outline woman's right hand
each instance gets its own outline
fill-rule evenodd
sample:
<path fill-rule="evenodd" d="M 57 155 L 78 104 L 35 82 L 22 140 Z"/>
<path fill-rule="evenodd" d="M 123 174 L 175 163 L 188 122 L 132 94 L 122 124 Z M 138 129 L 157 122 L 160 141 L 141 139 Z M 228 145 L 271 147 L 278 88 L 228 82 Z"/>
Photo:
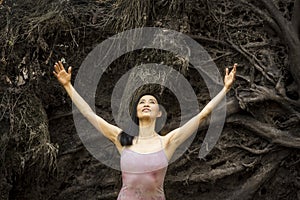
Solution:
<path fill-rule="evenodd" d="M 65 86 L 70 83 L 71 79 L 71 73 L 72 69 L 70 66 L 68 69 L 68 73 L 65 69 L 61 61 L 58 61 L 58 63 L 56 62 L 54 66 L 54 69 L 53 73 L 57 78 L 61 85 Z"/>

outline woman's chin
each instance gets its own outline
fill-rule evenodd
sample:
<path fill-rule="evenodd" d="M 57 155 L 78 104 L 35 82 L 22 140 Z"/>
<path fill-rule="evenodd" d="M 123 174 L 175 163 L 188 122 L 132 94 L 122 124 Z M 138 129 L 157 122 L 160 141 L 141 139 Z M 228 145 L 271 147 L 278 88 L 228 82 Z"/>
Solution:
<path fill-rule="evenodd" d="M 154 119 L 154 117 L 150 115 L 152 114 L 150 113 L 142 113 L 139 117 L 140 120 L 145 120 Z"/>

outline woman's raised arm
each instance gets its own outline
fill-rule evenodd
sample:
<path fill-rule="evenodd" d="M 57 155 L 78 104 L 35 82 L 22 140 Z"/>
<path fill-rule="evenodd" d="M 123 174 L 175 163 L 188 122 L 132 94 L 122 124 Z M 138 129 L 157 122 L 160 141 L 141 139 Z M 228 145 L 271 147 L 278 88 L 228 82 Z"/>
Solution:
<path fill-rule="evenodd" d="M 65 69 L 61 61 L 57 62 L 59 63 L 55 63 L 54 68 L 53 74 L 55 75 L 60 83 L 65 89 L 73 102 L 79 110 L 83 115 L 85 117 L 86 117 L 89 122 L 106 137 L 110 140 L 116 145 L 118 149 L 121 147 L 121 144 L 119 143 L 118 136 L 121 131 L 121 129 L 120 128 L 109 123 L 102 118 L 98 116 L 78 93 L 72 85 L 70 79 L 71 81 L 71 73 L 72 69 L 70 66 L 68 69 L 68 73 Z"/>
<path fill-rule="evenodd" d="M 236 73 L 236 70 L 237 64 L 234 64 L 233 68 L 229 74 L 229 72 L 228 68 L 226 68 L 226 72 L 224 80 L 224 88 L 205 106 L 201 112 L 187 122 L 182 126 L 172 131 L 165 136 L 166 150 L 169 155 L 173 153 L 176 149 L 179 146 L 187 139 L 196 131 L 198 127 L 206 118 L 218 104 L 219 104 L 226 94 L 230 89 L 234 81 Z"/>

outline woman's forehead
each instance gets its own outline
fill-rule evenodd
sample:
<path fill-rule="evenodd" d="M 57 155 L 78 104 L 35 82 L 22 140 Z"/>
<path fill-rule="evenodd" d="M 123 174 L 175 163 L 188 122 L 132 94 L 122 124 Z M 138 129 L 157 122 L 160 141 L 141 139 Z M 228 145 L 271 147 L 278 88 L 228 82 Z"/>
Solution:
<path fill-rule="evenodd" d="M 143 95 L 140 99 L 139 101 L 144 100 L 153 100 L 157 101 L 157 100 L 153 95 L 147 94 L 148 95 Z"/>

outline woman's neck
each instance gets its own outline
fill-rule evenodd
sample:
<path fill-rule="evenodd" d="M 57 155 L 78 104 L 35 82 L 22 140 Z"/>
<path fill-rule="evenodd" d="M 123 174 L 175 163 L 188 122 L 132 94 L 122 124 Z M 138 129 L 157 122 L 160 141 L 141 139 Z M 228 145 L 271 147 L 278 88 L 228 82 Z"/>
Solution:
<path fill-rule="evenodd" d="M 147 138 L 152 137 L 157 135 L 155 131 L 155 121 L 148 121 L 140 120 L 139 123 L 139 136 L 137 137 L 142 138 Z"/>

